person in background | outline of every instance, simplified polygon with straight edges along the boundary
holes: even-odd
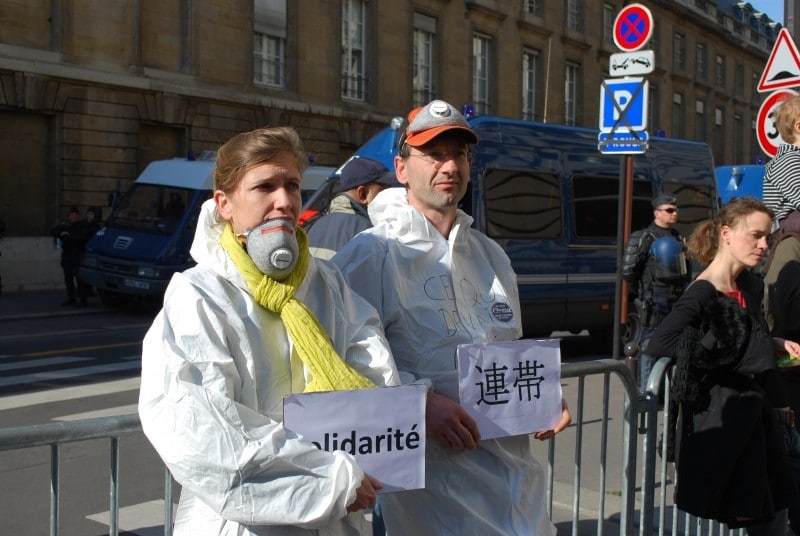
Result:
[[[87,306],[87,286],[80,281],[78,274],[80,259],[90,235],[89,227],[86,220],[81,218],[80,212],[77,207],[72,207],[68,215],[67,222],[59,224],[51,230],[51,235],[61,242],[61,264],[67,296],[67,300],[61,303],[65,306],[72,306],[77,305],[81,307]]]
[[[800,340],[800,219],[793,219],[780,230],[771,248],[768,259],[764,267],[765,274],[764,283],[764,310],[768,325],[773,335],[779,337],[794,340]]]
[[[674,226],[677,222],[679,213],[676,197],[671,194],[663,193],[652,199],[653,220],[646,228],[635,231],[630,234],[624,250],[621,268],[621,276],[629,285],[640,322],[641,331],[638,340],[641,352],[638,359],[639,388],[644,392],[649,375],[658,355],[649,351],[648,342],[653,330],[670,310],[691,280],[691,266],[686,257],[686,244]]]
[[[478,138],[463,116],[448,102],[436,100],[409,113],[409,122],[395,158],[396,177],[406,188],[388,188],[377,195],[368,208],[374,226],[358,234],[332,258],[352,287],[377,308],[398,367],[406,382],[421,381],[432,385],[427,398],[426,488],[382,495],[379,502],[389,535],[554,535],[556,531],[547,514],[544,471],[532,454],[529,435],[483,440],[475,421],[460,404],[455,354],[458,344],[515,340],[522,335],[518,285],[509,258],[497,243],[471,227],[472,218],[457,208],[470,181],[470,149]],[[561,420],[554,429],[536,433],[537,439],[550,439],[572,421],[564,400]]]
[[[800,356],[800,343],[770,336],[761,308],[761,282],[750,273],[765,255],[772,222],[772,213],[762,202],[751,197],[731,199],[712,219],[699,223],[689,239],[689,253],[706,266],[655,330],[649,343],[652,354],[672,357],[675,361],[671,390],[672,438],[670,452],[677,468],[676,505],[682,510],[702,518],[715,519],[731,528],[746,527],[749,535],[770,535],[787,534],[787,508],[796,502],[798,494],[788,457],[783,428],[795,425],[785,389],[780,379],[776,355]]]
[[[97,207],[88,207],[85,218],[87,223],[88,230],[86,244],[87,244],[100,228],[100,209]],[[86,296],[89,297],[96,296],[94,289],[91,285],[85,284],[84,283]]]
[[[311,254],[318,258],[329,259],[356,234],[372,226],[367,210],[369,204],[379,192],[388,187],[400,186],[393,172],[389,171],[381,162],[368,158],[354,157],[345,164],[341,171],[339,182],[340,193],[332,200],[328,213],[319,218],[308,231]]]
[[[89,234],[89,239],[96,233],[100,226],[100,220],[98,216],[98,209],[94,207],[91,207],[87,209],[85,218],[87,223]]]
[[[800,218],[788,218],[777,232],[770,249],[769,257],[765,265],[763,308],[770,334],[774,337],[796,341],[800,341]],[[790,362],[780,370],[788,395],[789,406],[796,415],[800,412],[800,369],[797,362]],[[784,431],[789,457],[794,473],[796,482],[800,485],[800,434],[795,426],[785,426]],[[800,504],[796,503],[789,506],[789,518],[795,533],[800,534]]]
[[[775,126],[783,142],[779,145],[776,156],[766,164],[763,182],[763,200],[765,204],[775,214],[774,227],[782,227],[788,217],[800,219],[800,214],[796,212],[800,207],[800,181],[797,176],[800,172],[800,95],[788,99],[779,105],[775,113]]]
[[[367,535],[371,529],[363,510],[373,508],[380,483],[365,474],[351,455],[342,451],[327,452],[283,429],[283,398],[290,393],[361,388],[399,384],[398,375],[376,311],[348,287],[339,271],[331,263],[319,263],[309,255],[305,231],[296,225],[301,205],[300,182],[307,158],[295,129],[279,126],[238,134],[221,146],[216,157],[213,198],[203,204],[191,252],[197,266],[172,276],[162,307],[143,340],[141,384],[138,409],[145,434],[182,488],[174,535]]]

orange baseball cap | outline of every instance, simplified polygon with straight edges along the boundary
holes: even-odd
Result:
[[[470,127],[463,115],[452,105],[442,100],[435,100],[422,107],[418,107],[410,112],[408,116],[409,125],[406,130],[406,136],[405,143],[416,148],[426,144],[442,133],[449,131],[460,131],[465,133],[469,143],[478,143],[478,136]]]

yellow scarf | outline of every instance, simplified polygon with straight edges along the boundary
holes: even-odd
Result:
[[[268,310],[279,314],[290,337],[294,343],[299,357],[311,373],[313,379],[306,385],[305,392],[358,389],[376,386],[370,380],[351,367],[336,353],[325,331],[314,314],[304,304],[294,297],[294,293],[304,279],[309,264],[309,255],[306,232],[300,227],[296,228],[299,247],[299,259],[294,271],[283,281],[277,281],[265,275],[259,270],[236,237],[230,224],[226,224],[219,243],[232,259],[239,271],[244,277],[255,301]]]

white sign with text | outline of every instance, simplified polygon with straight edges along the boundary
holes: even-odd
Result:
[[[493,343],[459,345],[457,351],[460,403],[478,423],[482,439],[526,434],[551,429],[560,421],[562,395],[561,382],[560,341],[556,339],[522,340]]]
[[[299,435],[326,451],[342,450],[353,455],[364,472],[380,481],[384,486],[378,493],[424,488],[425,482],[425,409],[427,390],[426,385],[415,385],[312,393],[298,393],[284,396],[284,428]]]

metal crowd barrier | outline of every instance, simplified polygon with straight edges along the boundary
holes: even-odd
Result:
[[[659,438],[669,417],[669,360],[664,358],[654,364],[645,393],[641,396],[632,370],[624,360],[600,359],[562,365],[562,386],[573,416],[573,424],[558,436],[543,443],[532,440],[537,458],[546,459],[547,497],[548,512],[563,535],[567,525],[573,536],[580,534],[659,535],[745,534],[740,529],[737,533],[711,521],[698,519],[677,510],[670,499],[675,484],[670,465],[665,462],[666,444],[658,457]],[[109,536],[118,536],[119,506],[119,437],[143,433],[137,414],[0,429],[0,451],[50,446],[50,535],[59,535],[60,481],[60,449],[64,444],[97,439],[109,439],[111,448],[109,459],[110,489]],[[171,536],[173,513],[173,480],[165,468],[164,535]],[[611,439],[619,439],[619,452],[608,452]],[[663,384],[665,395],[663,409],[659,406],[658,391]],[[642,463],[636,464],[640,452]],[[546,451],[542,457],[537,449]]]
[[[109,439],[110,445],[109,468],[109,536],[118,536],[119,504],[119,437],[143,432],[138,414],[126,415],[33,425],[0,428],[0,451],[50,446],[50,536],[59,535],[60,503],[60,451],[63,444],[98,439]],[[173,481],[171,475],[165,468],[165,492],[164,535],[168,536],[172,535]]]

